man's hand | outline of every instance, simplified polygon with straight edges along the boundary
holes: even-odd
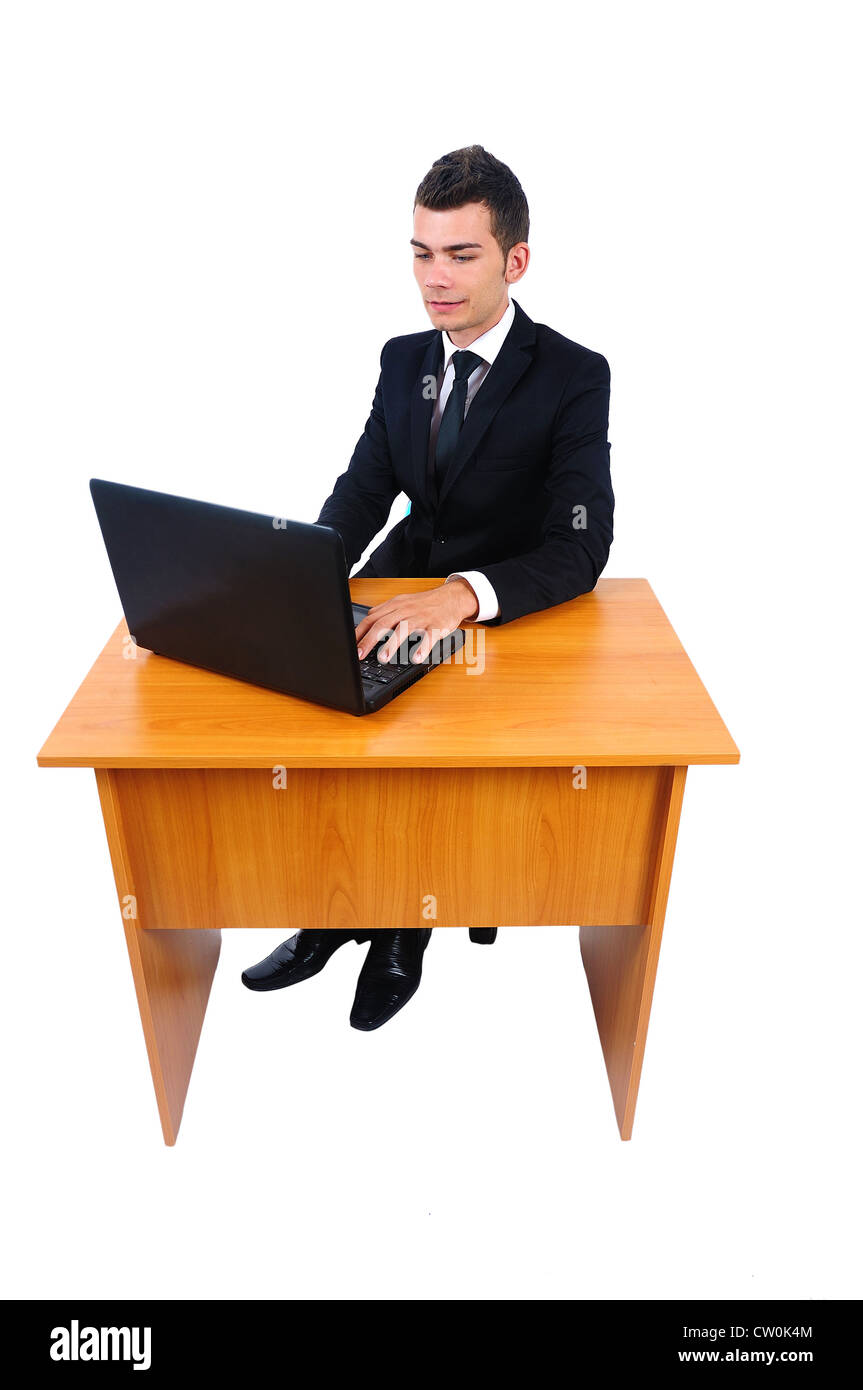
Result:
[[[389,637],[379,655],[380,660],[388,662],[412,632],[423,632],[423,636],[412,651],[412,660],[417,663],[426,659],[433,644],[456,629],[462,621],[475,617],[480,608],[476,595],[466,580],[456,578],[430,591],[413,594],[399,594],[372,608],[355,629],[360,659],[387,637]]]

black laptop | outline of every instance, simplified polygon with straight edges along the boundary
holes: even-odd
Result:
[[[343,542],[335,528],[244,511],[93,478],[90,489],[128,628],[138,645],[161,655],[357,715],[376,712],[461,648],[465,632],[460,628],[437,642],[423,663],[411,660],[421,634],[412,632],[389,663],[377,660],[383,642],[360,661],[354,629],[370,608],[351,602]]]

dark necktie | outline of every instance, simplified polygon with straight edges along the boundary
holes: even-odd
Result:
[[[469,376],[485,359],[470,351],[462,350],[454,353],[452,358],[455,376],[441,419],[435,447],[434,472],[437,490],[440,492],[448,467],[456,451],[465,412]]]

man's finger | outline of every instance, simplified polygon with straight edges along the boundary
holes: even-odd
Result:
[[[379,654],[379,660],[386,662],[392,659],[398,649],[407,638],[412,629],[411,624],[406,620],[401,620],[397,625],[393,633],[389,638]]]
[[[355,635],[358,645],[376,624],[380,625],[385,617],[395,618],[398,611],[398,595],[396,597],[375,606],[362,618],[355,628]],[[361,657],[373,644],[369,641],[363,643],[363,649],[360,653]],[[393,621],[384,625],[388,632],[393,626]]]
[[[423,632],[422,640],[417,643],[411,654],[411,661],[420,662],[426,660],[433,646],[447,636],[453,629],[445,627],[441,628],[434,627],[430,629],[426,628]]]
[[[397,640],[391,642],[389,648],[383,648],[378,655],[379,660],[388,659],[383,653],[388,650],[391,652],[401,645],[402,638],[397,637],[401,625],[389,621],[375,624],[370,628],[358,649],[358,654],[360,658],[371,652],[383,642],[396,636]]]
[[[423,634],[421,639],[411,650],[410,658],[412,662],[417,663],[425,660],[431,648],[432,640],[428,630],[423,630]]]
[[[355,628],[355,634],[358,642],[377,624],[379,624],[382,616],[379,610],[382,606],[378,606],[378,608],[372,610],[362,618]]]
[[[358,654],[360,658],[369,653],[393,633],[392,623],[374,623],[367,631],[358,648]]]

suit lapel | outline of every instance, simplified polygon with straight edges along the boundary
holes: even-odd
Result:
[[[417,485],[431,505],[440,505],[450,491],[467,460],[478,446],[496,414],[531,362],[536,336],[535,325],[514,299],[515,313],[514,320],[499,352],[473,400],[463,423],[456,452],[450,464],[439,499],[430,494],[428,472],[429,435],[434,401],[423,399],[423,379],[436,375],[442,365],[443,351],[440,332],[436,332],[426,351],[419,378],[413,394],[411,418],[412,462]]]
[[[440,331],[434,331],[426,349],[420,371],[411,396],[411,461],[414,478],[415,495],[433,501],[429,496],[428,463],[429,435],[434,404],[437,378],[443,361],[443,349]]]

